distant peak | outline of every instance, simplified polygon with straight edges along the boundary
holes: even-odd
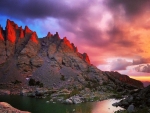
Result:
[[[54,36],[49,32],[48,31],[47,37],[49,37]]]
[[[25,35],[26,33],[29,34],[33,32],[33,31],[28,28],[28,26],[25,26]]]

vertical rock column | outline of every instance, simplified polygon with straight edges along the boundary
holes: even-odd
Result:
[[[0,25],[0,65],[4,63],[5,63],[7,57],[6,56],[5,43],[3,31],[2,27]]]
[[[16,29],[18,29],[18,27],[13,21],[7,20],[6,31],[6,53],[8,57],[12,55],[14,55],[15,49],[16,35]]]

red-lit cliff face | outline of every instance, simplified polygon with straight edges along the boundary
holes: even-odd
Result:
[[[88,55],[85,53],[82,54],[84,60],[88,63],[90,64],[90,61]]]
[[[4,41],[3,30],[1,26],[0,27],[0,40]]]
[[[143,83],[137,80],[133,79],[126,75],[121,75],[120,73],[116,72],[104,72],[110,76],[108,77],[112,77],[116,80],[118,80],[122,82],[122,83],[126,83],[131,85],[136,86],[140,88],[143,88]]]
[[[75,52],[78,52],[78,48],[76,47],[75,46],[72,42],[71,45],[72,45]]]
[[[36,32],[34,32],[31,34],[31,38],[30,38],[34,43],[38,44],[39,42],[38,41]]]
[[[25,26],[25,34],[30,34],[34,31],[32,31],[27,27],[29,26]]]
[[[22,38],[24,38],[25,37],[24,32],[22,28],[22,26],[19,28],[20,32],[19,37]]]
[[[6,31],[6,39],[11,42],[14,43],[15,43],[16,39],[16,30],[18,27],[13,21],[7,20]]]
[[[72,45],[71,45],[69,40],[65,37],[64,37],[62,41],[62,43],[63,43],[68,47],[71,49],[73,49]]]
[[[87,54],[86,53],[80,54],[82,53],[78,53],[78,56],[89,64],[90,64],[90,60]]]

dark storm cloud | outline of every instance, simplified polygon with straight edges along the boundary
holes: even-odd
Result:
[[[88,19],[88,17],[92,17],[94,15],[88,11],[90,7],[100,3],[95,0],[91,2],[87,0],[83,2],[78,3],[80,2],[73,1],[71,5],[65,1],[61,1],[55,0],[57,1],[51,0],[23,0],[25,1],[17,0],[13,0],[15,1],[9,0],[1,0],[0,5],[0,14],[6,15],[10,15],[8,16],[11,17],[24,21],[27,19],[43,19],[48,17],[52,17],[58,19],[59,19],[59,23],[63,29],[65,29],[73,33],[78,37],[76,38],[80,38],[87,44],[93,46],[99,47],[103,47],[109,45],[111,44],[109,43],[117,43],[124,46],[124,45],[131,46],[132,46],[133,43],[127,40],[123,40],[116,37],[121,37],[125,33],[122,31],[117,27],[115,28],[109,29],[106,34],[108,36],[107,40],[106,40],[104,35],[100,29],[96,27],[93,23],[95,18]],[[133,10],[137,8],[133,8],[133,7],[137,7],[141,2],[136,2],[136,6],[133,2],[128,2],[125,0],[112,0],[109,4],[109,5],[113,7],[113,6],[121,4],[123,4],[127,10]],[[101,17],[102,13],[98,13],[100,12],[98,10],[97,12],[99,16],[97,17]],[[134,6],[130,8],[133,4]],[[104,4],[104,5],[108,5],[108,4]],[[99,9],[101,9],[100,6]],[[130,9],[128,9],[129,6]]]
[[[23,19],[37,19],[49,17],[60,18],[66,18],[70,20],[75,20],[80,16],[84,14],[85,10],[84,11],[85,7],[89,4],[85,4],[81,7],[75,8],[77,7],[72,7],[63,1],[53,0],[23,0],[25,1],[17,0],[1,0],[0,3],[0,13],[2,14],[11,16],[16,18]]]
[[[138,20],[141,17],[137,15],[149,9],[148,5],[150,5],[150,0],[106,0],[91,0],[81,0],[83,1],[72,0],[71,2],[68,0],[0,0],[0,15],[5,16],[19,20],[28,25],[29,24],[36,25],[36,22],[40,21],[43,24],[38,28],[48,32],[45,30],[52,30],[56,24],[58,32],[63,32],[62,34],[68,36],[69,32],[70,34],[74,34],[70,36],[75,36],[75,38],[69,37],[67,38],[74,39],[72,42],[75,42],[79,48],[90,54],[88,56],[92,56],[94,60],[92,61],[99,63],[100,57],[94,58],[94,56],[98,56],[102,56],[103,58],[117,55],[118,56],[131,56],[139,52],[138,51],[134,52],[137,45],[138,39],[128,31],[130,31],[130,27],[135,24],[132,20]],[[51,23],[51,20],[46,18],[51,18],[55,20],[50,28],[47,24]],[[144,25],[145,28],[150,29],[146,22]],[[125,19],[129,17],[131,19]],[[37,19],[39,21],[33,21]],[[126,26],[127,23],[130,26]],[[119,9],[121,6],[122,10]],[[134,18],[138,16],[139,18]],[[67,35],[64,32],[68,33]],[[96,51],[93,50],[96,48]],[[127,62],[122,62],[125,63]]]
[[[148,0],[109,0],[105,3],[107,3],[109,9],[112,10],[117,13],[117,12],[121,11],[117,9],[121,6],[124,8],[126,16],[132,16],[139,15],[139,13],[142,13],[145,9],[146,8],[150,9],[149,4],[150,6],[150,1]]]

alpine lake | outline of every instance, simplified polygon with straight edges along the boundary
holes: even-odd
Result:
[[[42,99],[33,98],[24,96],[15,96],[9,95],[11,96],[6,95],[4,96],[0,96],[0,102],[6,102],[10,104],[14,107],[21,110],[26,111],[28,111],[32,113],[113,113],[118,110],[120,110],[123,108],[117,107],[111,105],[119,100],[111,99],[101,101],[93,102],[88,102],[79,104],[69,105],[64,104],[57,102],[49,102],[49,100],[48,98]]]

